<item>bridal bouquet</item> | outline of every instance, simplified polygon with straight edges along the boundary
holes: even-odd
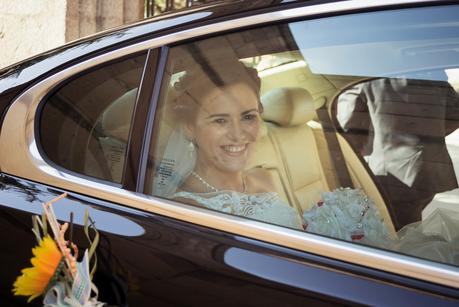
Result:
[[[85,233],[90,243],[89,249],[85,250],[82,259],[78,263],[78,247],[70,240],[65,240],[65,234],[69,227],[69,223],[59,224],[53,211],[52,204],[67,195],[65,193],[43,205],[43,216],[33,216],[33,231],[39,245],[31,250],[34,256],[31,260],[32,267],[26,268],[21,271],[22,275],[17,278],[13,285],[13,295],[29,296],[28,302],[40,296],[44,297],[43,302],[44,306],[73,306],[96,307],[103,306],[103,303],[97,301],[97,289],[91,280],[96,268],[96,258],[94,257],[93,265],[90,271],[89,264],[99,240],[99,236],[87,211],[85,213]],[[94,234],[92,239],[89,234],[90,229]],[[93,291],[95,296],[91,297]]]
[[[330,192],[326,192],[322,193],[322,200],[315,204],[312,209],[303,214],[306,231],[346,240],[353,241],[357,241],[371,245],[386,246],[390,240],[389,232],[373,201],[366,196],[361,189],[340,188]]]

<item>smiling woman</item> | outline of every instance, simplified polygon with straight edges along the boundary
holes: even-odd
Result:
[[[254,144],[259,139],[260,123],[259,81],[254,69],[250,69],[236,61],[224,66],[231,67],[228,73],[222,73],[220,64],[214,68],[211,75],[208,75],[201,70],[187,72],[175,86],[178,95],[173,104],[173,113],[176,117],[187,138],[197,150],[197,161],[191,177],[183,183],[196,192],[209,192],[208,186],[202,184],[202,177],[213,183],[213,191],[225,189],[230,190],[243,191],[247,189],[245,177],[242,173],[246,165]]]
[[[172,169],[169,174],[181,174],[179,180],[169,181],[175,176],[168,176],[162,171],[157,172],[156,177],[163,177],[159,187],[164,184],[164,178],[168,183],[168,193],[163,196],[212,209],[229,213],[253,218],[293,228],[303,229],[299,213],[280,199],[275,191],[273,179],[268,171],[263,169],[247,169],[252,153],[261,133],[262,120],[260,116],[263,109],[259,99],[260,81],[255,69],[247,67],[236,59],[227,59],[217,63],[193,67],[187,70],[173,87],[174,94],[169,106],[169,111],[175,125],[167,143],[159,169],[164,169],[167,163]],[[193,155],[194,159],[190,159],[188,164],[176,164],[182,158],[171,158],[167,156],[171,153],[180,154],[180,143],[184,143],[188,150],[184,155]],[[177,140],[176,135],[181,135],[181,141]]]
[[[197,164],[193,173],[195,177],[199,174],[213,182],[221,189],[245,191],[247,187],[244,183],[244,176],[242,172],[247,164],[253,145],[258,138],[260,127],[258,104],[258,99],[248,86],[241,82],[225,88],[225,93],[216,88],[203,98],[195,119],[185,125],[186,134],[198,149]],[[184,184],[194,186],[194,190],[203,190],[195,185],[193,180],[187,180]]]

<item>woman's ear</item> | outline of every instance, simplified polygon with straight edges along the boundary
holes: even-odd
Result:
[[[193,125],[191,124],[186,124],[184,125],[183,126],[183,130],[186,137],[194,146],[195,149],[198,149],[199,147],[197,143],[196,144],[196,139],[194,129],[195,129]]]
[[[184,133],[188,140],[189,140],[194,143],[195,138],[194,129],[193,125],[187,123],[183,125],[183,129]]]
[[[260,100],[258,103],[258,110],[260,115],[263,113],[264,109],[263,105]]]

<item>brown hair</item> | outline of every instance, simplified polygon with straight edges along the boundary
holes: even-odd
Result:
[[[256,69],[247,67],[242,63],[233,59],[232,61],[223,61],[216,63],[208,63],[204,65],[197,65],[185,73],[174,85],[174,96],[171,102],[172,117],[179,122],[186,122],[194,119],[201,105],[203,98],[209,93],[210,89],[217,88],[223,89],[234,84],[244,82],[253,90],[257,97],[259,97],[261,82]],[[259,111],[262,112],[262,106],[259,100]]]

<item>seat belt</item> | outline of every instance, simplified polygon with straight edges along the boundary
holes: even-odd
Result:
[[[334,126],[331,120],[327,110],[324,106],[316,110],[319,120],[322,124],[322,129],[326,144],[329,154],[330,159],[333,165],[335,170],[336,178],[330,179],[332,182],[336,182],[339,187],[347,187],[354,188],[351,178],[349,170],[345,162],[344,156],[342,152],[336,135],[337,131]],[[323,148],[325,145],[321,145]]]

